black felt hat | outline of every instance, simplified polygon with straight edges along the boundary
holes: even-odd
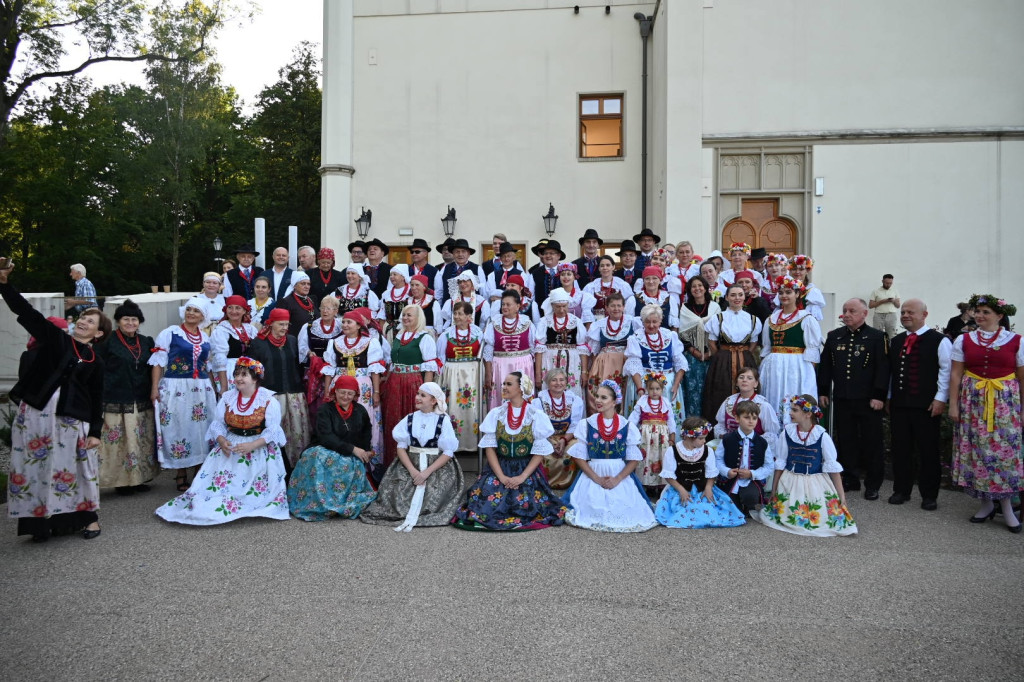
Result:
[[[622,241],[620,246],[620,250],[616,252],[616,256],[621,256],[625,252],[629,252],[638,253],[638,248],[637,250],[635,243],[631,240],[627,239]]]
[[[259,256],[260,254],[253,245],[248,244],[235,249],[234,254],[236,256],[241,253],[247,253],[251,254],[255,256]]]
[[[477,251],[471,247],[466,239],[459,238],[461,239],[455,239],[451,247],[451,251],[454,252],[454,250],[460,248],[468,250],[471,255]]]
[[[415,238],[409,248],[410,250],[415,249],[422,249],[428,251],[432,249],[425,240],[421,238]]]
[[[115,309],[114,316],[115,321],[119,320],[123,317],[136,317],[141,325],[145,320],[142,310],[137,304],[130,299],[127,299]]]
[[[603,245],[603,240],[599,236],[596,230],[592,228],[588,228],[583,235],[578,241],[581,246],[585,240],[590,239],[595,239],[598,241],[599,245]]]
[[[376,238],[365,243],[367,250],[369,246],[378,246],[382,250],[384,255],[387,255],[389,252],[389,247],[377,238]]]
[[[444,249],[447,249],[450,253],[456,240],[450,237],[443,242],[435,247],[435,250],[440,253],[442,253]]]
[[[545,251],[552,249],[558,250],[561,260],[565,260],[566,256],[565,252],[561,248],[560,243],[556,240],[548,240],[540,249],[541,254]]]
[[[656,244],[660,244],[661,240],[661,237],[653,232],[650,228],[645,228],[639,233],[633,236],[633,242],[639,242],[642,237],[651,237],[654,239]]]

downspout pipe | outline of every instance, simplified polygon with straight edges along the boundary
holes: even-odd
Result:
[[[657,10],[657,5],[654,15],[646,15],[640,12],[634,13],[634,19],[638,21],[642,43],[642,130],[641,153],[642,160],[641,179],[641,197],[642,201],[641,222],[641,229],[647,229],[647,212],[648,196],[647,183],[648,167],[647,159],[648,151],[648,39],[651,34]]]

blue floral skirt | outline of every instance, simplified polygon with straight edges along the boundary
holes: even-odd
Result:
[[[456,528],[468,530],[501,531],[514,531],[533,530],[562,524],[569,507],[551,488],[539,467],[521,484],[518,490],[510,490],[503,485],[486,461],[482,472],[467,494],[466,502],[456,512],[452,522]],[[532,458],[499,458],[500,466],[507,477],[519,476],[526,468]]]
[[[703,414],[703,398],[705,382],[711,360],[702,361],[695,358],[692,354],[688,354],[686,358],[690,369],[685,374],[682,384],[685,402],[685,411],[687,415],[696,416]],[[715,406],[716,412],[719,406]]]
[[[735,506],[727,494],[716,486],[712,486],[714,503],[708,502],[696,485],[691,486],[690,499],[686,504],[682,503],[679,494],[673,486],[667,485],[658,502],[655,511],[655,516],[658,522],[665,526],[673,528],[696,528],[735,527],[744,525],[745,517]]]
[[[292,473],[288,487],[289,511],[296,517],[306,521],[323,521],[333,516],[345,518],[356,518],[375,499],[377,494],[368,482],[363,462],[354,456],[345,456],[321,446],[315,446],[303,452]]]

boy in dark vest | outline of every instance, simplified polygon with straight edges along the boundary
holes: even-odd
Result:
[[[743,401],[736,404],[734,414],[739,427],[724,436],[715,452],[718,470],[718,486],[727,493],[735,505],[747,516],[763,502],[764,487],[768,477],[774,474],[774,457],[766,440],[755,432],[760,414],[760,407],[754,401]]]

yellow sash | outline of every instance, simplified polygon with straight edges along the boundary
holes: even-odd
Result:
[[[975,390],[985,390],[985,407],[983,416],[987,424],[987,431],[990,432],[994,431],[995,392],[1004,388],[1003,381],[1009,380],[1015,378],[1015,374],[1009,374],[1002,377],[989,379],[980,376],[970,371],[966,371],[965,374],[969,378],[977,380]]]

